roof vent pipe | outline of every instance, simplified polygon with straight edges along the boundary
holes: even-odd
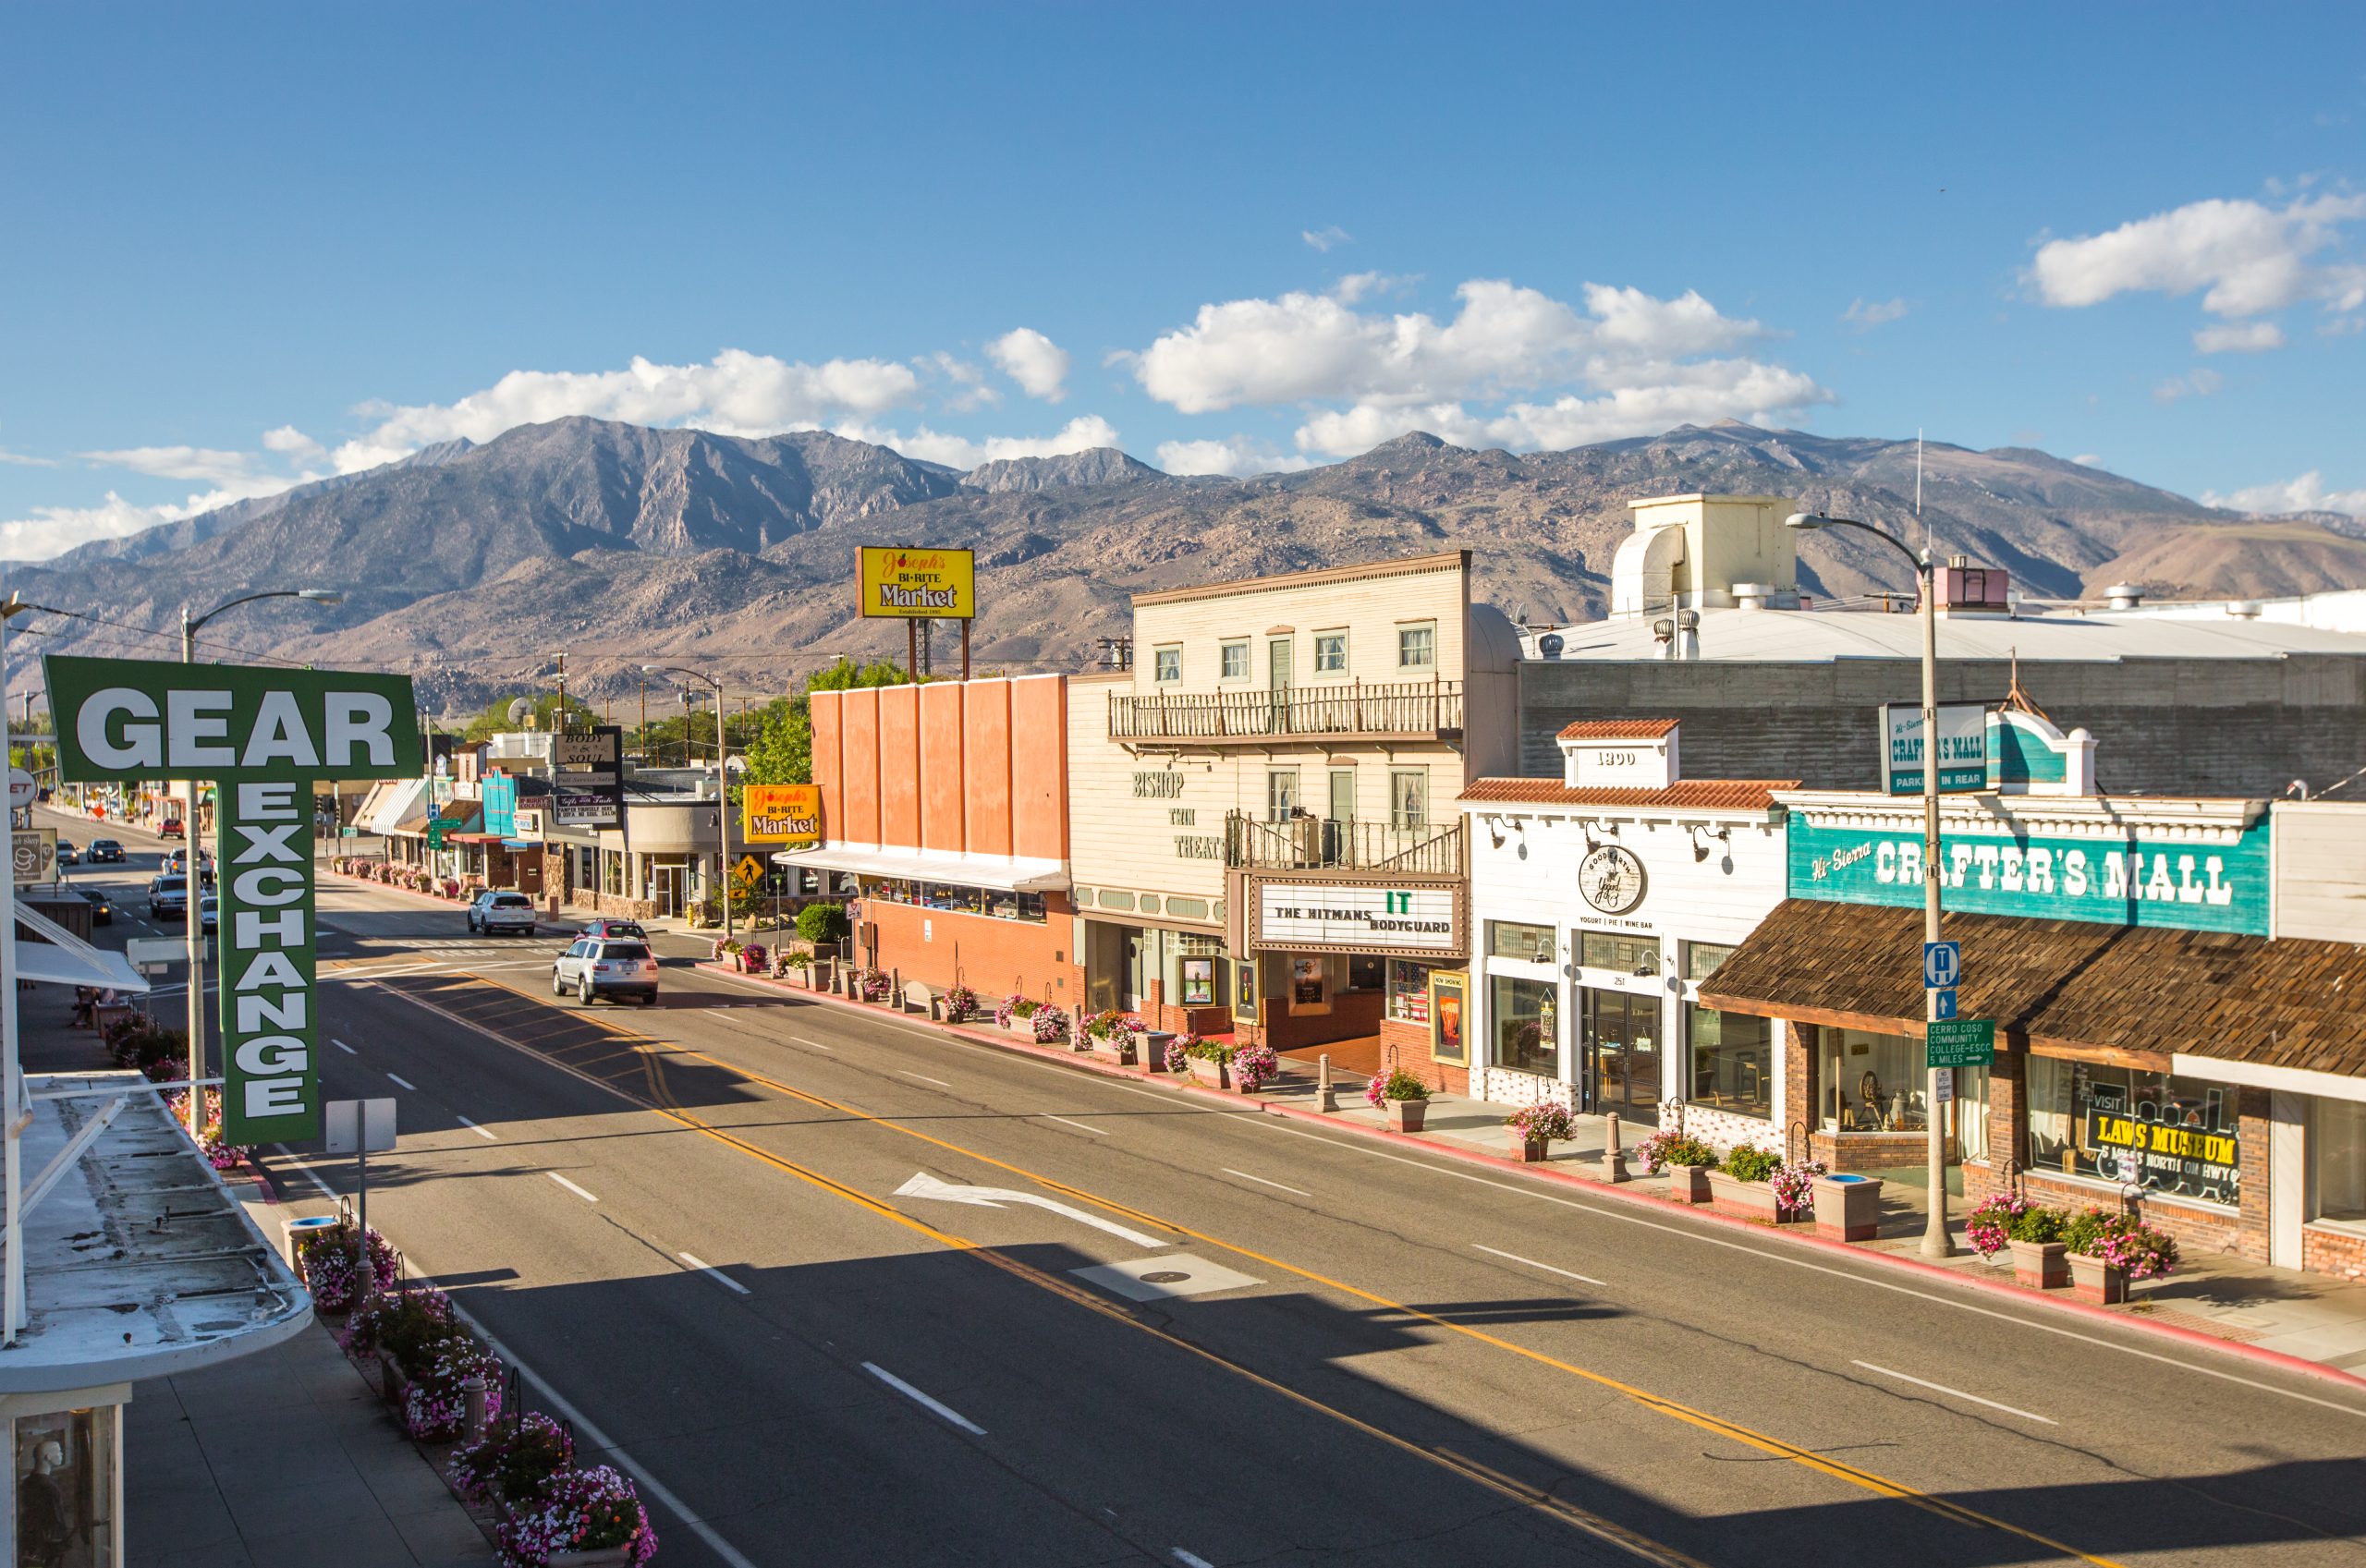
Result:
[[[1772,584],[1753,582],[1735,582],[1730,590],[1738,608],[1746,610],[1763,610],[1776,590]]]
[[[2259,619],[2262,613],[2262,604],[2256,601],[2237,601],[2226,604],[2226,614],[2232,617],[2251,620]]]
[[[2103,590],[2109,609],[2115,611],[2127,611],[2141,607],[2144,590],[2140,585],[2129,583],[2109,585]]]

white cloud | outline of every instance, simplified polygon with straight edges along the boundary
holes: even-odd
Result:
[[[1586,285],[1583,314],[1570,304],[1503,280],[1470,280],[1457,287],[1458,311],[1443,322],[1423,312],[1379,313],[1355,309],[1364,291],[1360,276],[1354,286],[1202,305],[1191,324],[1161,336],[1133,359],[1134,373],[1150,395],[1185,413],[1214,412],[1238,406],[1338,399],[1376,407],[1485,398],[1579,380],[1604,393],[1643,384],[1681,357],[1709,352],[1767,335],[1756,322],[1726,318],[1696,292],[1664,300],[1631,287]]]
[[[2077,465],[2096,468],[2103,467],[2103,458],[2098,455],[2090,453],[2078,455],[2069,459]]]
[[[2166,405],[2187,396],[2209,396],[2219,391],[2223,385],[2223,379],[2216,371],[2204,368],[2196,368],[2186,376],[2167,379],[2155,385],[2152,394],[2155,401]]]
[[[1302,455],[1283,453],[1267,443],[1238,434],[1230,438],[1164,442],[1156,448],[1157,467],[1172,475],[1226,475],[1238,477],[1259,473],[1298,471],[1313,466],[1314,459]]]
[[[26,517],[0,521],[0,560],[42,561],[88,542],[128,537],[163,524],[184,520],[237,502],[274,493],[318,475],[307,474],[293,478],[268,474],[248,475],[225,485],[189,495],[182,503],[142,505],[128,502],[111,489],[98,505],[87,507],[36,506]]]
[[[1322,252],[1327,252],[1337,246],[1352,242],[1352,236],[1337,225],[1334,225],[1314,230],[1301,230],[1301,237],[1305,244]]]
[[[1909,313],[1909,307],[1902,298],[1869,302],[1860,297],[1853,300],[1841,318],[1846,322],[1851,323],[1861,333],[1900,319]]]
[[[2325,490],[2320,470],[2311,470],[2293,480],[2271,482],[2239,489],[2226,495],[2206,491],[2201,498],[2206,504],[2256,514],[2280,514],[2303,511],[2334,511],[2366,517],[2366,488],[2341,492]]]
[[[94,466],[126,468],[140,474],[226,486],[252,480],[254,458],[246,452],[180,445],[169,445],[82,452],[79,456]]]
[[[324,459],[327,455],[325,447],[309,435],[290,425],[284,425],[262,432],[262,443],[266,450],[285,456],[297,462],[309,463]]]
[[[1100,416],[1079,416],[1048,437],[993,437],[978,440],[940,432],[923,425],[909,434],[852,423],[836,427],[834,432],[844,437],[887,446],[908,456],[966,470],[989,461],[1064,455],[1095,448],[1120,446],[1118,432]]]
[[[2366,195],[2299,198],[2280,208],[2248,200],[2206,200],[2131,222],[2101,235],[2048,241],[2038,249],[2028,274],[2038,298],[2049,305],[2076,308],[2098,304],[2126,291],[2153,291],[2175,297],[2203,289],[2202,309],[2223,318],[2242,319],[2312,298],[2328,300],[2334,310],[2351,310],[2366,300],[2366,267],[2342,262],[2317,264],[2310,259],[2340,240],[2340,225],[2366,215]]]
[[[818,366],[727,348],[706,365],[660,365],[637,356],[625,370],[593,372],[513,371],[492,386],[446,405],[364,405],[356,411],[379,420],[373,429],[336,448],[335,457],[340,473],[378,466],[428,444],[459,436],[483,442],[518,426],[580,415],[647,425],[696,428],[727,435],[765,435],[846,419],[867,419],[920,399],[921,378],[908,365],[879,359],[831,359]]]
[[[2281,329],[2273,322],[2257,321],[2215,325],[2196,329],[2192,334],[2195,350],[2201,354],[2264,352],[2284,347],[2287,340]]]
[[[1030,395],[1055,405],[1067,395],[1063,383],[1070,367],[1070,356],[1043,333],[1021,326],[992,341],[985,349],[990,359]]]
[[[28,467],[54,468],[58,466],[56,459],[35,456],[0,449],[0,464]]]

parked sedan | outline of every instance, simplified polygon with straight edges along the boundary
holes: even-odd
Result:
[[[125,859],[125,851],[118,841],[102,838],[92,840],[88,852],[88,857],[91,864],[122,863]]]
[[[553,995],[566,995],[571,991],[586,1006],[601,996],[634,996],[646,1005],[654,1005],[658,992],[658,963],[645,941],[579,938],[555,958],[553,973]]]

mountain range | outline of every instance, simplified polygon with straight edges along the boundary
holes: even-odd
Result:
[[[177,648],[126,627],[172,627],[184,601],[201,608],[266,587],[333,587],[343,603],[257,602],[209,626],[202,653],[408,669],[442,712],[543,683],[564,650],[572,689],[600,700],[630,697],[647,662],[695,666],[759,699],[835,656],[903,655],[903,628],[855,615],[851,553],[857,543],[973,547],[981,568],[974,655],[982,668],[1080,668],[1100,638],[1128,632],[1128,592],[1464,546],[1473,550],[1479,592],[1511,614],[1544,624],[1597,617],[1632,498],[1697,492],[1786,494],[1806,508],[1859,518],[2010,572],[2027,596],[2074,599],[2127,579],[2165,593],[2265,595],[2366,585],[2366,542],[2350,518],[2250,518],[2028,448],[1924,447],[1918,520],[1916,443],[1771,431],[1731,422],[1553,452],[1470,451],[1416,432],[1335,465],[1240,480],[1169,476],[1115,449],[993,462],[966,473],[821,432],[749,439],[573,418],[423,450],[390,466],[318,482],[9,571],[10,586],[30,601],[104,618],[36,617],[43,648],[176,658]],[[1906,564],[1876,542],[1837,532],[1802,540],[1802,588],[1825,597],[1908,587]],[[936,669],[955,656],[940,627]]]

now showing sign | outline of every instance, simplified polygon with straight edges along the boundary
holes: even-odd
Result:
[[[215,786],[224,1137],[236,1145],[308,1138],[320,1133],[311,793],[317,781],[384,779],[421,773],[424,754],[409,676],[46,656],[43,674],[57,724],[60,779],[70,784],[191,778]]]
[[[1265,949],[1372,951],[1393,949],[1458,952],[1461,946],[1457,888],[1449,885],[1302,884],[1270,882],[1261,884],[1256,906],[1258,925],[1252,938],[1256,945]]]

